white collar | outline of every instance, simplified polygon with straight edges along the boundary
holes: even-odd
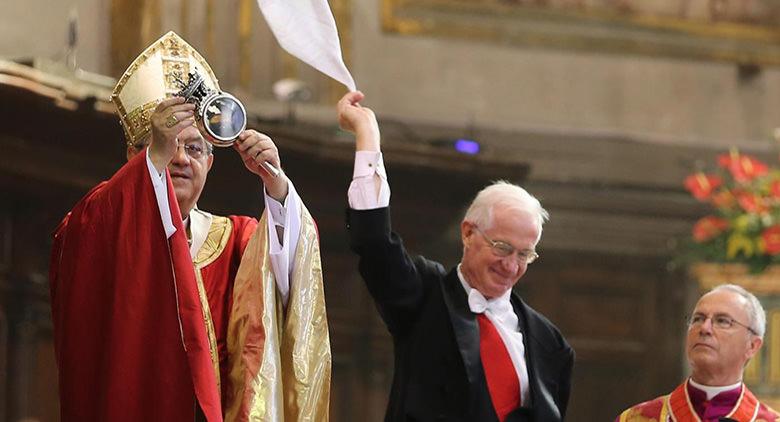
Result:
[[[715,396],[723,392],[736,389],[742,385],[742,381],[732,385],[726,386],[708,386],[700,384],[696,382],[690,377],[689,381],[692,386],[706,393],[707,397],[707,400],[711,400]]]

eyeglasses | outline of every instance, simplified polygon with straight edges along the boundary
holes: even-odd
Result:
[[[489,238],[478,226],[474,226],[476,231],[480,233],[485,240],[490,244],[492,252],[499,257],[508,257],[516,254],[524,264],[531,264],[540,257],[534,250],[519,250],[507,243],[502,241],[497,241]]]
[[[741,326],[745,328],[754,335],[758,335],[756,331],[749,326],[734,319],[726,315],[720,314],[709,316],[699,313],[694,313],[688,320],[689,329],[694,327],[698,327],[704,324],[707,319],[711,319],[713,327],[720,330],[727,330],[731,329],[736,325]]]
[[[193,143],[181,144],[178,145],[183,148],[185,152],[190,158],[197,159],[209,154],[210,152],[203,142],[191,142]]]
[[[200,142],[196,141],[191,143],[183,144],[178,144],[178,147],[182,147],[188,156],[193,159],[199,159],[206,155],[212,154],[211,148],[204,142]],[[132,146],[139,151],[147,147],[150,144],[144,143],[139,143]]]

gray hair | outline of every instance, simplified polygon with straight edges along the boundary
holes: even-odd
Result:
[[[484,188],[478,193],[467,210],[463,220],[473,223],[483,229],[487,229],[491,227],[493,222],[493,211],[496,206],[504,206],[511,209],[529,213],[534,218],[539,229],[540,237],[544,222],[549,220],[549,214],[541,205],[538,199],[521,187],[503,180],[499,180]]]
[[[707,294],[708,294],[720,291],[727,291],[732,292],[746,299],[747,304],[746,309],[750,319],[749,325],[755,332],[757,336],[763,339],[766,328],[766,313],[763,307],[757,297],[742,287],[734,284],[722,284],[711,289]]]

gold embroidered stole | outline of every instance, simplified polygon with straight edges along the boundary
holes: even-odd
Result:
[[[307,209],[301,203],[301,225],[290,283],[291,287],[287,308],[283,308],[276,286],[269,257],[268,226],[266,212],[262,217],[255,232],[245,250],[234,285],[233,304],[228,327],[228,342],[230,387],[226,401],[226,421],[328,421],[331,368],[331,356],[322,280],[322,271],[316,227]]]
[[[645,416],[639,405],[635,406],[624,411],[619,418],[619,422],[664,422],[668,421],[668,401],[669,395],[652,400],[654,401],[661,400],[662,402],[660,412],[657,418],[653,415]]]
[[[231,236],[233,225],[232,221],[228,217],[212,216],[211,223],[206,240],[199,250],[193,261],[197,284],[198,292],[209,343],[209,348],[217,382],[217,387],[221,392],[221,385],[216,334],[202,275],[202,269],[217,259],[223,252]]]

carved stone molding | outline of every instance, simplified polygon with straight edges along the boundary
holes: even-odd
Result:
[[[735,10],[741,8],[738,1],[726,0],[710,3],[718,5],[709,13],[693,12],[681,2],[637,2],[615,1],[561,2],[530,2],[514,0],[471,1],[467,0],[382,0],[382,23],[385,31],[406,35],[426,35],[448,38],[456,38],[535,48],[556,48],[624,54],[641,54],[689,59],[700,59],[776,65],[780,64],[780,46],[778,42],[777,9],[771,2],[757,2],[762,10],[746,15]]]

